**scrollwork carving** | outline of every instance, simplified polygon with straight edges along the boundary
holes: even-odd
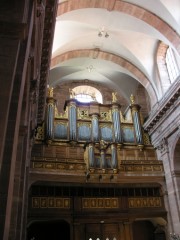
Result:
[[[156,146],[156,149],[160,151],[161,154],[163,154],[167,152],[169,152],[168,143],[167,138],[163,138],[159,144],[159,145]]]

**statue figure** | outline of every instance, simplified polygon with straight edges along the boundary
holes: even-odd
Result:
[[[135,102],[135,97],[132,93],[130,97],[131,104],[134,104]]]
[[[48,97],[53,97],[53,87],[48,87]]]
[[[75,92],[71,89],[69,89],[70,97],[71,98],[75,98]]]
[[[117,102],[117,92],[112,92],[112,102],[115,102],[113,103]]]

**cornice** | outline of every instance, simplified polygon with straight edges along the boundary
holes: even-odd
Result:
[[[50,64],[51,53],[53,40],[55,24],[55,20],[57,11],[57,0],[47,0],[46,2],[45,11],[44,26],[43,33],[42,52],[41,59],[40,78],[39,89],[38,108],[38,113],[37,117],[38,119],[38,123],[41,123],[44,117],[44,115],[46,99],[47,79],[49,74]]]
[[[174,108],[173,107],[179,106],[180,88],[180,77],[178,77],[178,78],[174,83],[163,97],[153,108],[151,112],[150,113],[149,117],[145,123],[144,124],[144,129],[150,133],[148,134],[152,134],[153,132],[158,126],[161,123],[162,119],[166,117],[168,112],[173,111]]]

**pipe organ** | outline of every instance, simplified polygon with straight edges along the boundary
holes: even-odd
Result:
[[[59,115],[55,106],[55,101],[52,97],[48,97],[47,100],[46,127],[46,134],[45,138],[54,141],[63,141],[88,142],[92,142],[96,143],[102,140],[108,142],[108,143],[125,144],[144,145],[142,125],[140,119],[140,106],[136,104],[132,103],[128,108],[125,115],[121,114],[120,107],[121,107],[118,103],[114,103],[106,105],[100,104],[96,102],[89,103],[87,104],[78,102],[76,99],[71,99],[66,101],[65,106],[65,115]]]
[[[158,169],[156,164],[158,164],[160,173],[163,171],[161,163],[159,161],[153,162],[143,161],[146,160],[156,160],[155,153],[148,136],[144,131],[142,126],[143,122],[140,110],[141,107],[135,103],[135,98],[131,96],[129,105],[124,113],[121,112],[121,107],[119,103],[117,103],[117,99],[113,99],[112,104],[99,104],[98,102],[82,103],[77,101],[73,96],[65,102],[64,109],[64,113],[59,113],[56,106],[56,100],[53,98],[52,89],[47,98],[47,104],[46,119],[42,126],[37,127],[35,138],[37,144],[43,142],[50,146],[58,146],[56,151],[61,151],[64,153],[53,159],[56,159],[55,169],[61,161],[71,161],[72,165],[77,165],[77,162],[80,161],[81,169],[90,173],[110,173],[115,174],[121,171],[127,171],[127,169],[135,170],[132,169],[141,169],[142,172],[145,169],[153,171]],[[75,157],[69,151],[74,148],[73,152],[77,152]],[[33,167],[40,166],[34,161]],[[140,168],[136,167],[136,164],[141,166]],[[63,167],[63,169],[67,169],[69,167]],[[142,160],[141,163],[136,160]],[[44,165],[43,161],[41,166],[45,166]],[[78,150],[81,154],[77,154]],[[34,156],[34,160],[38,159]],[[146,167],[142,167],[144,163]],[[147,168],[147,164],[151,165]],[[137,162],[132,163],[133,160]]]

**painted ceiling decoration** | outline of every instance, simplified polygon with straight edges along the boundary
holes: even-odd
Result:
[[[179,58],[180,50],[180,10],[180,4],[179,0],[168,0],[164,1],[160,0],[131,0],[127,1],[119,0],[59,0],[51,61],[51,69],[49,79],[49,85],[55,87],[65,82],[80,81],[85,79],[102,84],[117,90],[128,100],[131,93],[135,92],[139,83],[143,85],[147,92],[152,106],[163,97],[159,82],[161,77],[158,73],[157,62],[160,51],[159,48],[162,44],[167,47],[170,46]]]

